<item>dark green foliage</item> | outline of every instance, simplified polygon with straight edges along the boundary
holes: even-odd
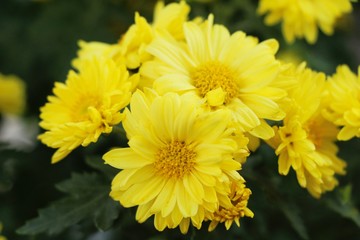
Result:
[[[93,173],[89,174],[89,173],[80,174],[74,173],[70,179],[56,185],[56,188],[61,191],[68,194],[68,197],[67,197],[55,202],[48,207],[44,209],[39,210],[39,216],[32,220],[28,221],[25,225],[18,229],[17,233],[21,234],[32,235],[45,232],[51,235],[59,233],[70,226],[76,224],[80,221],[88,218],[93,219],[96,226],[101,230],[108,230],[112,225],[114,220],[118,217],[119,209],[118,204],[113,201],[108,195],[109,189],[109,185],[103,182],[101,182],[98,175]]]
[[[336,190],[336,196],[333,198],[329,198],[325,200],[325,202],[328,206],[330,208],[342,216],[351,220],[360,228],[360,214],[353,201],[352,190],[352,189],[351,185],[347,185]]]

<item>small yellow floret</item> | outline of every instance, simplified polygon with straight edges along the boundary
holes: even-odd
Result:
[[[211,222],[208,229],[209,231],[213,231],[219,223],[225,223],[226,230],[229,230],[234,221],[239,228],[240,226],[240,218],[249,217],[253,218],[254,214],[247,206],[249,198],[251,194],[251,190],[245,187],[245,184],[241,182],[233,182],[231,186],[231,192],[229,196],[231,203],[229,206],[220,206],[218,210],[213,213],[210,218]]]

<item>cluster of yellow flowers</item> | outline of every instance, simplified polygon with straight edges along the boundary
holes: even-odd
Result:
[[[46,131],[38,137],[45,144],[57,150],[52,159],[53,164],[64,158],[74,149],[97,141],[101,133],[110,133],[115,125],[122,124],[128,139],[128,147],[112,149],[103,156],[105,163],[121,170],[113,180],[110,196],[125,207],[137,206],[136,221],[143,222],[153,215],[155,228],[159,230],[179,227],[182,233],[186,233],[190,225],[201,228],[203,222],[210,221],[209,232],[223,222],[228,230],[234,221],[239,227],[241,218],[255,216],[247,206],[251,192],[240,172],[251,151],[255,151],[262,139],[271,146],[279,157],[279,174],[287,175],[291,167],[295,170],[300,186],[307,189],[312,196],[318,198],[326,191],[332,190],[338,183],[335,174],[345,174],[346,163],[336,156],[338,149],[334,142],[360,136],[360,73],[356,75],[346,66],[340,66],[331,78],[307,68],[305,62],[297,66],[279,61],[275,56],[278,50],[278,42],[273,39],[261,41],[240,31],[230,33],[226,27],[214,23],[214,17],[189,19],[190,8],[184,1],[165,5],[161,2],[156,5],[153,24],[136,12],[135,22],[116,44],[81,41],[77,59],[72,62],[75,70],[71,70],[65,83],[56,83],[53,92],[45,106],[41,108],[41,125]],[[322,29],[328,29],[326,23],[320,22]],[[309,40],[314,39],[314,33],[309,33]]]

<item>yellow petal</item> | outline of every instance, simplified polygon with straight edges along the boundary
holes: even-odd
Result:
[[[156,198],[152,206],[151,207],[151,212],[154,213],[161,212],[162,217],[165,217],[170,214],[174,207],[176,202],[176,198],[174,194],[175,188],[175,181],[171,179],[169,179],[164,186],[162,190]]]
[[[115,149],[111,150],[105,154],[104,154],[103,158],[107,164],[111,165],[113,167],[120,169],[139,168],[152,163],[148,158],[143,158],[134,152],[132,149],[128,148],[117,148],[119,149]]]
[[[198,204],[193,200],[192,199],[185,189],[182,183],[178,181],[175,186],[176,190],[177,201],[177,205],[183,217],[190,217],[194,215],[195,215],[198,209]]]
[[[189,194],[198,204],[202,204],[202,203],[204,196],[204,190],[202,185],[199,181],[194,175],[190,173],[186,176],[184,176],[183,181],[183,182],[185,189]]]
[[[143,182],[135,184],[130,187],[125,191],[120,200],[123,205],[127,207],[132,206],[144,204],[154,199],[159,193],[162,189],[165,184],[165,180],[163,178],[159,177],[153,177],[148,179],[148,181]]]
[[[207,102],[210,106],[214,107],[223,105],[225,101],[226,92],[223,91],[221,87],[219,88],[214,89],[216,90],[212,90],[208,92],[207,92],[206,96]]]
[[[251,134],[255,136],[266,140],[272,138],[274,135],[275,134],[273,128],[268,125],[265,120],[260,119],[261,124],[250,131],[249,130],[250,134]]]
[[[350,139],[356,135],[359,131],[359,127],[356,127],[344,126],[340,131],[337,136],[338,140],[342,141],[346,141]]]

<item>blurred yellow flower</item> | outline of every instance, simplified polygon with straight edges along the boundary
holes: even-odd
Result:
[[[298,65],[302,63],[303,61],[302,57],[296,52],[291,50],[284,50],[280,52],[279,52],[278,56],[277,56],[280,61],[282,61],[283,64],[290,63],[295,64],[293,65]]]
[[[282,30],[286,41],[290,43],[294,42],[295,38],[305,38],[308,42],[312,44],[316,42],[318,35],[318,28],[327,35],[332,35],[334,30],[334,26],[338,18],[352,11],[351,0],[260,0],[258,8],[259,14],[267,14],[265,18],[265,24],[270,25],[274,25],[282,21]]]
[[[111,150],[103,156],[104,161],[117,169],[124,169],[113,179],[111,196],[125,207],[138,206],[136,218],[139,222],[143,222],[153,215],[155,228],[160,231],[166,228],[176,228],[178,225],[183,233],[187,232],[190,222],[199,230],[207,212],[215,212],[219,205],[219,196],[227,198],[230,191],[231,182],[243,179],[236,170],[240,170],[241,164],[232,157],[241,146],[232,137],[232,130],[228,128],[230,113],[224,109],[212,112],[205,112],[200,109],[200,102],[193,95],[185,94],[181,96],[174,93],[170,93],[160,96],[149,90],[146,94],[140,91],[134,93],[130,103],[131,113],[128,109],[124,110],[126,115],[123,125],[129,139],[129,148],[120,148]]]
[[[7,240],[7,238],[5,236],[1,235],[0,236],[0,240]],[[2,223],[0,221],[0,234],[1,234],[3,227]]]
[[[337,137],[340,140],[348,140],[354,137],[360,137],[360,65],[358,71],[358,75],[352,72],[347,65],[339,65],[336,72],[332,77],[328,77],[328,82],[327,87],[330,98],[329,101],[329,107],[326,112],[325,116],[335,124],[342,127],[342,128]]]
[[[2,75],[0,72],[0,113],[11,114],[15,114],[17,115],[23,113],[25,108],[26,102],[25,83],[21,79],[16,76],[12,75]]]
[[[224,25],[213,24],[213,15],[210,15],[207,21],[201,24],[190,22],[184,24],[185,42],[179,41],[165,34],[154,39],[147,49],[156,59],[144,63],[140,69],[141,76],[153,80],[153,87],[159,93],[176,92],[180,94],[191,92],[204,100],[206,107],[213,110],[220,109],[226,109],[231,110],[234,124],[240,132],[248,131],[255,136],[266,139],[272,137],[274,133],[271,127],[266,123],[265,119],[280,120],[284,117],[284,113],[276,102],[287,94],[285,90],[272,86],[280,70],[280,63],[273,57],[278,48],[277,40],[269,40],[259,43],[257,39],[248,36],[244,33],[239,31],[231,35]]]
[[[70,71],[65,83],[56,82],[53,91],[55,96],[48,96],[48,102],[41,109],[41,119],[40,126],[47,131],[38,137],[43,143],[50,147],[58,149],[52,157],[52,163],[58,162],[69,154],[73,150],[81,145],[86,146],[92,142],[96,142],[99,137],[102,133],[110,133],[112,130],[112,126],[117,124],[122,120],[123,116],[120,112],[130,101],[132,83],[125,66],[119,67],[110,59],[93,58],[92,60],[84,61],[81,65],[78,73],[74,71]]]
[[[275,153],[279,156],[278,165],[280,174],[287,175],[291,166],[296,172],[297,178],[301,187],[306,188],[313,197],[319,198],[323,192],[332,190],[338,183],[335,174],[345,174],[345,169],[346,163],[336,156],[338,149],[335,143],[338,130],[334,124],[324,118],[322,114],[324,108],[325,76],[323,73],[317,73],[305,68],[305,64],[301,64],[294,72],[299,84],[293,88],[289,90],[289,101],[285,107],[287,115],[283,121],[283,126],[279,127],[274,127],[276,131],[275,137],[267,142],[276,149]]]

